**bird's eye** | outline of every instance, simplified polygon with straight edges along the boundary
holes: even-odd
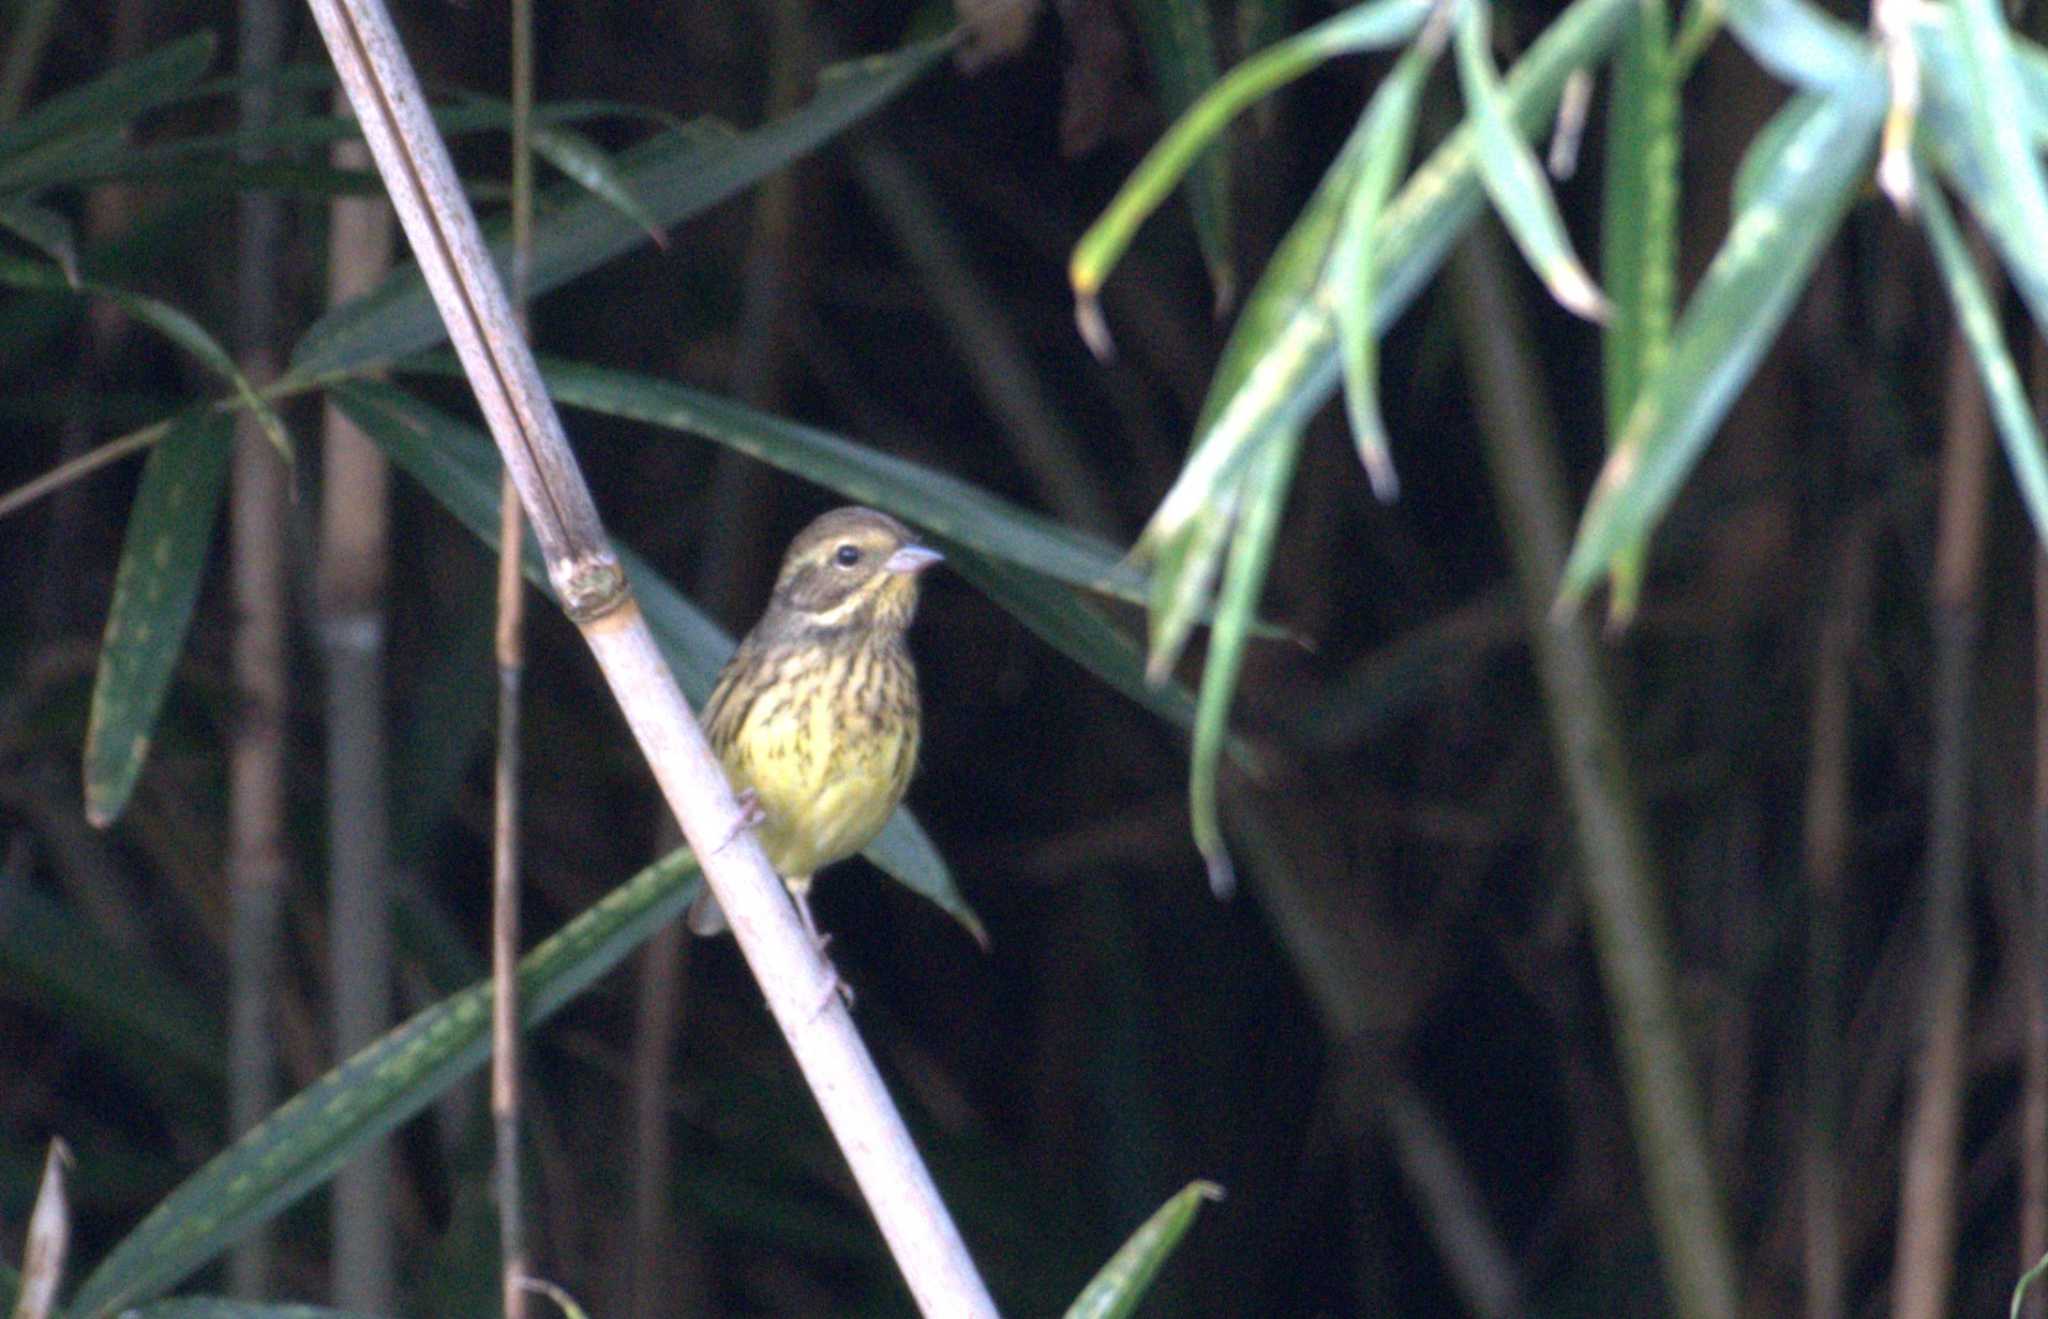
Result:
[[[859,563],[862,557],[862,552],[857,546],[850,544],[843,544],[837,548],[834,557],[835,562],[841,567],[851,567]]]

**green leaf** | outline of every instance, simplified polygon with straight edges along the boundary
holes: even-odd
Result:
[[[1923,176],[1916,187],[1925,226],[1989,400],[1998,431],[2038,536],[2048,544],[2048,458],[2025,385],[2005,342],[1995,302],[1987,290],[1937,184]]]
[[[1724,0],[1727,23],[1747,50],[1764,66],[1788,84],[1806,91],[1827,92],[1860,88],[1880,58],[1873,46],[1856,30],[1802,0]]]
[[[663,134],[620,156],[618,182],[640,200],[658,228],[667,228],[703,211],[810,152],[846,128],[870,116],[950,52],[951,37],[915,43],[889,55],[860,60],[826,71],[816,96],[803,107],[752,132],[736,135],[695,130]],[[294,374],[319,377],[397,360],[444,341],[446,332],[415,264],[399,268],[375,291],[329,312],[308,331],[293,354]],[[646,241],[642,226],[621,216],[610,202],[588,195],[578,186],[549,190],[536,217],[530,289],[536,296],[565,283]],[[510,268],[510,238],[499,225],[490,252],[501,274]]]
[[[1163,604],[1190,611],[1203,599],[1223,537],[1213,524],[1226,522],[1235,482],[1227,479],[1263,435],[1301,425],[1327,400],[1340,378],[1334,327],[1335,290],[1322,288],[1337,217],[1329,213],[1353,178],[1349,143],[1275,254],[1237,322],[1210,387],[1191,458],[1140,540],[1140,549],[1154,555],[1155,593],[1151,668],[1155,675],[1170,669],[1185,638],[1186,618],[1162,617]],[[1468,124],[1452,134],[1410,179],[1383,214],[1375,236],[1376,318],[1382,329],[1404,308],[1480,208],[1472,129]],[[1567,75],[1600,56],[1628,18],[1636,0],[1576,0],[1528,51],[1503,88],[1506,109],[1527,132],[1551,112]]]
[[[1113,625],[1083,595],[1009,562],[985,556],[964,543],[937,536],[931,538],[945,551],[949,566],[1038,637],[1125,696],[1161,718],[1186,730],[1194,727],[1195,700],[1185,687],[1173,682],[1154,684],[1146,680],[1141,652],[1129,634]]]
[[[1670,502],[1773,339],[1823,247],[1831,239],[1867,171],[1885,104],[1885,81],[1875,68],[1861,88],[1828,96],[1801,94],[1780,113],[1801,121],[1772,159],[1759,166],[1753,199],[1738,215],[1685,313],[1664,368],[1649,380],[1597,483],[1565,569],[1560,604],[1566,607],[1580,599],[1621,549],[1642,539]]]
[[[210,1117],[218,1104],[225,1073],[225,1047],[213,1009],[150,959],[111,942],[93,922],[35,888],[9,877],[0,929],[0,976],[10,997],[26,1001],[61,1024],[66,1033],[112,1061],[153,1096],[186,1115]]]
[[[87,818],[99,828],[112,824],[124,810],[142,766],[191,623],[232,453],[232,426],[228,417],[208,409],[182,414],[150,454],[130,513],[99,658],[84,751],[85,802]]]
[[[307,1305],[261,1303],[209,1297],[189,1297],[156,1302],[127,1311],[123,1319],[371,1319],[362,1313]]]
[[[199,1170],[167,1197],[85,1279],[66,1313],[69,1319],[109,1319],[162,1293],[331,1176],[355,1151],[389,1132],[481,1065],[489,1054],[490,986],[484,981],[421,1012],[308,1087]],[[678,916],[701,885],[687,850],[678,850],[623,884],[534,949],[521,962],[521,1021],[528,1028],[544,1020],[624,959],[665,922]]]
[[[0,226],[41,251],[55,263],[71,287],[78,288],[80,279],[75,232],[68,218],[57,212],[17,199],[0,203]]]
[[[1217,69],[1211,17],[1205,0],[1138,0],[1134,8],[1161,107],[1168,119],[1177,119],[1217,82]],[[1221,146],[1212,144],[1198,156],[1187,179],[1188,198],[1202,252],[1209,271],[1219,313],[1234,301],[1236,280],[1229,192],[1228,156]]]
[[[2009,1312],[2009,1319],[2019,1319],[2025,1297],[2031,1286],[2048,1274],[2048,1254],[2039,1261],[2020,1278],[2014,1289]]]
[[[1457,20],[1456,65],[1472,126],[1480,180],[1522,254],[1561,306],[1596,323],[1607,317],[1607,301],[1573,250],[1552,192],[1531,148],[1518,132],[1504,100],[1488,46],[1488,7],[1484,0],[1463,0]]]
[[[620,172],[612,156],[579,132],[563,127],[538,128],[533,136],[533,150],[560,172],[612,207],[643,230],[658,247],[667,247],[667,239],[656,219]]]
[[[483,433],[389,386],[359,381],[334,389],[332,398],[398,464],[489,548],[496,549],[500,484],[497,452]],[[651,629],[687,697],[701,706],[734,645],[719,627],[687,601],[657,570],[623,547],[617,547],[620,560]],[[864,854],[879,867],[953,917],[985,944],[985,927],[960,894],[942,857],[907,812],[899,808]],[[550,591],[544,568],[529,541],[524,565],[527,578],[546,594]]]
[[[289,463],[294,451],[280,417],[266,400],[260,396],[226,350],[193,318],[171,305],[149,297],[91,281],[74,284],[57,268],[0,257],[0,284],[26,290],[81,294],[110,300],[140,322],[157,331],[230,384],[242,406],[249,409],[275,447]]]
[[[1148,1219],[1086,1287],[1066,1313],[1066,1319],[1120,1319],[1133,1313],[1162,1266],[1190,1227],[1203,1201],[1221,1201],[1223,1190],[1211,1181],[1194,1181],[1175,1195]]]
[[[1960,88],[1942,90],[1960,97],[1968,142],[1952,144],[1951,150],[1982,162],[1980,171],[1958,172],[1957,177],[1970,191],[1970,200],[2038,327],[2048,334],[2048,254],[2042,250],[2042,236],[2048,233],[2048,196],[2018,75],[2015,51],[1999,0],[1956,0],[1959,67],[1963,75]]]
[[[1108,543],[1031,513],[959,479],[867,447],[837,435],[750,408],[730,400],[655,377],[558,359],[541,361],[542,377],[556,403],[701,436],[906,520],[924,530],[1067,583],[1139,604],[1144,598],[1144,583]]]
[[[1677,208],[1679,192],[1678,96],[1679,76],[1671,49],[1665,0],[1643,0],[1616,60],[1609,110],[1602,227],[1603,282],[1614,301],[1603,339],[1606,435],[1610,447],[1621,437],[1644,381],[1660,370],[1667,354],[1676,298]],[[1611,565],[1611,618],[1622,622],[1633,615],[1640,593],[1647,544],[1640,541],[1625,547]]]
[[[1376,495],[1385,502],[1398,496],[1398,482],[1378,401],[1377,372],[1378,327],[1375,316],[1375,269],[1373,236],[1386,201],[1409,161],[1420,94],[1442,43],[1427,28],[1376,90],[1367,110],[1362,164],[1343,213],[1332,254],[1330,284],[1333,290],[1347,411],[1358,451]]]
[[[1228,733],[1228,713],[1236,690],[1249,624],[1256,612],[1301,446],[1299,431],[1275,437],[1260,450],[1246,475],[1243,512],[1232,543],[1203,671],[1190,774],[1190,811],[1193,835],[1207,865],[1212,890],[1219,898],[1228,896],[1236,886],[1217,806],[1218,772]]]
[[[1370,0],[1270,47],[1239,65],[1201,96],[1147,154],[1100,217],[1079,240],[1070,259],[1070,281],[1076,293],[1085,335],[1098,339],[1089,329],[1094,297],[1144,221],[1212,145],[1233,118],[1252,103],[1340,55],[1387,48],[1407,39],[1420,27],[1429,10],[1429,0]]]
[[[199,32],[121,64],[96,79],[51,98],[0,133],[0,161],[8,161],[83,130],[130,124],[145,112],[180,99],[199,81],[212,61],[217,43],[210,32]]]

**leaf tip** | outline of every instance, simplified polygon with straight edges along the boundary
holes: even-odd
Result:
[[[1077,287],[1075,310],[1076,325],[1080,336],[1098,361],[1106,364],[1115,358],[1115,345],[1099,303],[1092,289],[1083,291]]]
[[[1236,875],[1233,864],[1227,852],[1219,849],[1204,856],[1209,886],[1215,898],[1220,901],[1226,901],[1233,897],[1236,889]]]

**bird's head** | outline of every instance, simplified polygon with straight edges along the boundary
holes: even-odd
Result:
[[[915,609],[919,575],[943,556],[917,543],[909,529],[890,516],[862,507],[846,507],[821,515],[798,534],[786,553],[771,599],[770,612],[782,626],[811,632],[878,629],[898,633],[907,628]]]

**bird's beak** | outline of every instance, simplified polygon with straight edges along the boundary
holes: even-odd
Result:
[[[910,544],[897,549],[884,563],[883,568],[890,573],[911,576],[916,576],[926,569],[943,561],[944,555],[922,545]]]

